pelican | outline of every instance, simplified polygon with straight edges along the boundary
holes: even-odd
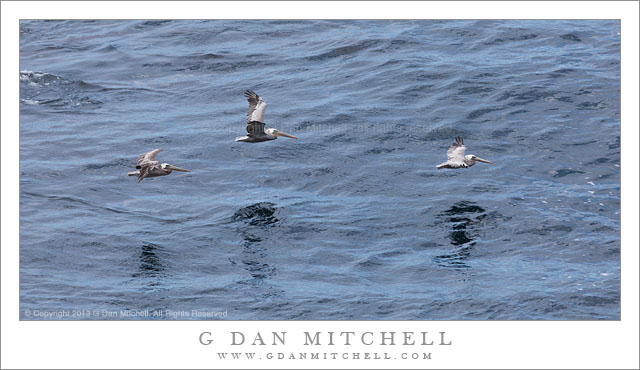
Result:
[[[246,90],[244,94],[249,103],[249,107],[247,115],[246,124],[247,136],[237,137],[234,141],[251,142],[260,142],[274,140],[281,136],[296,139],[298,138],[289,134],[280,131],[274,128],[269,128],[265,130],[264,118],[264,114],[267,104],[254,92],[250,90]]]
[[[493,162],[480,158],[472,154],[464,155],[466,148],[463,142],[463,138],[461,136],[457,136],[454,143],[451,145],[447,151],[447,155],[448,159],[446,162],[437,165],[437,169],[447,168],[452,169],[463,168],[467,168],[473,166],[476,162],[480,162],[492,164]]]
[[[136,171],[127,173],[130,176],[138,176],[138,183],[147,177],[153,177],[169,175],[172,171],[191,172],[185,169],[174,166],[167,163],[160,163],[154,159],[163,149],[156,149],[138,156],[137,162]]]

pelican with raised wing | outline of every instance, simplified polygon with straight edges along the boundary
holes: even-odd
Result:
[[[237,137],[234,141],[248,142],[253,143],[274,140],[281,136],[296,139],[298,138],[296,137],[273,128],[269,128],[265,130],[264,114],[267,104],[261,97],[251,90],[246,90],[244,94],[249,103],[249,107],[247,115],[246,124],[247,135],[242,137]]]
[[[154,150],[140,155],[137,160],[136,171],[127,173],[130,176],[138,176],[138,183],[145,178],[169,175],[172,171],[191,172],[188,170],[174,166],[167,163],[159,163],[155,158],[163,149],[156,149]]]
[[[448,160],[445,162],[437,165],[437,169],[447,168],[452,169],[463,168],[467,168],[473,166],[477,162],[487,163],[492,164],[493,162],[480,158],[472,154],[464,155],[466,147],[461,136],[457,136],[454,143],[451,145],[447,151],[447,156]]]

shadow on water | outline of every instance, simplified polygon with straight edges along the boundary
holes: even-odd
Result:
[[[256,288],[264,283],[265,281],[276,273],[276,268],[265,262],[269,252],[267,248],[262,245],[263,239],[268,237],[269,229],[280,221],[277,217],[277,208],[274,203],[263,202],[251,205],[240,209],[232,216],[233,222],[240,223],[237,229],[238,233],[243,237],[243,248],[241,254],[240,262],[244,265],[244,268],[252,278],[239,281],[238,284],[245,285]]]
[[[146,243],[141,247],[141,251],[139,257],[139,270],[131,276],[137,278],[155,278],[163,275],[165,268],[160,258],[158,257],[156,252],[159,246],[152,243]],[[160,284],[156,282],[149,285],[156,285]]]
[[[273,203],[265,202],[257,203],[240,209],[233,214],[233,222],[244,221],[252,226],[266,226],[277,223],[279,220],[274,215],[277,209]]]
[[[447,210],[442,212],[438,215],[439,223],[443,223],[450,229],[449,234],[449,238],[452,245],[457,248],[452,253],[436,256],[434,259],[439,266],[458,269],[466,269],[470,267],[464,262],[469,258],[471,251],[476,244],[475,239],[476,236],[475,227],[486,215],[485,209],[477,205],[473,202],[466,201],[462,201],[456,203]]]

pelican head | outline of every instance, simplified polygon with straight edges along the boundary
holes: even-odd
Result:
[[[174,166],[167,163],[162,163],[161,166],[162,170],[167,171],[165,172],[170,173],[174,170],[177,171],[186,172],[190,172],[189,170]]]
[[[477,162],[481,162],[491,164],[493,164],[493,162],[480,158],[472,154],[470,154],[464,156],[466,160],[474,163]]]
[[[280,131],[274,128],[270,128],[264,131],[266,132],[266,133],[275,137],[281,136],[290,138],[294,139],[298,139],[298,138],[294,136]]]

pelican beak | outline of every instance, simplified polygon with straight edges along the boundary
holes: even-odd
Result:
[[[178,167],[171,165],[169,165],[166,167],[172,170],[184,172],[190,172],[189,170]]]
[[[477,157],[476,158],[475,157],[476,161],[482,162],[484,163],[493,164],[493,162]]]
[[[279,131],[275,134],[278,136],[282,136],[294,139],[298,139],[298,138],[292,135]]]

